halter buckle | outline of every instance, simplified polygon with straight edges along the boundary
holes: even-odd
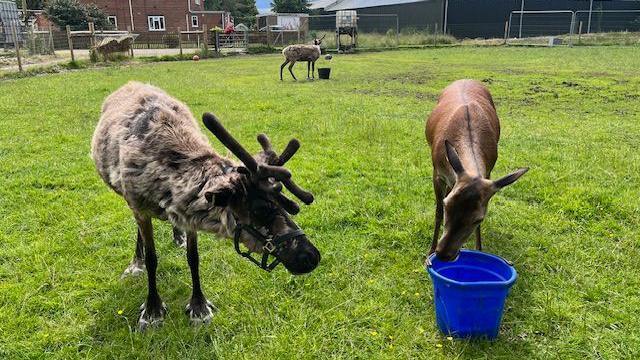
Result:
[[[271,254],[272,253],[275,251],[276,247],[273,243],[272,239],[270,238],[268,238],[265,242],[263,246],[263,249],[267,251],[267,252]]]

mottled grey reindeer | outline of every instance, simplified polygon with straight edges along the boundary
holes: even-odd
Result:
[[[282,184],[306,204],[313,202],[313,195],[299,188],[291,179],[291,173],[283,167],[299,148],[299,142],[293,138],[280,156],[275,153],[267,137],[261,134],[257,137],[264,150],[253,157],[230,135],[213,115],[207,113],[203,117],[204,124],[244,165],[238,164],[217,154],[212,148],[187,107],[156,87],[132,82],[112,93],[104,102],[101,117],[94,134],[92,144],[92,156],[101,177],[115,192],[124,197],[132,211],[138,227],[135,255],[124,275],[148,272],[148,296],[141,308],[139,327],[143,331],[147,326],[161,324],[167,309],[159,296],[156,285],[157,260],[151,218],[167,219],[174,227],[174,239],[179,245],[186,241],[187,258],[192,278],[192,295],[186,310],[193,324],[211,321],[213,306],[206,299],[201,289],[198,266],[197,231],[211,232],[222,237],[233,238],[238,252],[252,259],[247,252],[241,253],[238,243],[244,243],[249,250],[263,255],[262,269],[271,270],[280,261],[293,274],[307,273],[315,269],[320,260],[320,253],[289,215],[299,213],[300,207],[281,193]],[[270,255],[276,259],[267,267],[266,262]]]
[[[297,61],[307,61],[307,79],[310,79],[309,74],[311,73],[312,78],[315,78],[315,63],[321,55],[321,50],[320,46],[326,34],[321,39],[314,39],[313,45],[302,44],[290,45],[283,49],[282,53],[285,58],[285,62],[280,66],[280,80],[283,81],[283,70],[286,65],[290,64],[288,68],[294,80],[298,81],[292,70],[293,67]]]

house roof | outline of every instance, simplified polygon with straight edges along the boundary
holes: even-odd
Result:
[[[323,9],[326,11],[351,10],[355,9],[381,6],[394,5],[426,1],[428,0],[317,0],[312,2],[310,8],[315,9]]]

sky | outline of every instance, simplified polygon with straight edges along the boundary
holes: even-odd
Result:
[[[270,7],[271,0],[257,0],[256,3],[256,5],[258,9],[260,12],[267,11],[271,8]]]

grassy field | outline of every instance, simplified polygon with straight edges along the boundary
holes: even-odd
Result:
[[[640,357],[640,208],[640,135],[640,60],[634,47],[530,48],[478,48],[469,47],[375,53],[333,57],[332,81],[277,81],[280,57],[275,55],[115,67],[0,81],[0,346],[0,359],[128,358],[235,359],[321,358],[530,359],[636,359]],[[172,245],[170,226],[155,222],[160,294],[170,309],[164,327],[143,334],[133,331],[146,291],[146,278],[118,279],[133,255],[135,226],[127,204],[100,181],[89,156],[90,141],[104,97],[131,79],[158,85],[188,104],[198,117],[205,111],[215,112],[229,129],[254,152],[260,149],[254,135],[264,130],[280,148],[294,135],[302,141],[302,149],[289,165],[298,183],[314,192],[318,201],[298,214],[297,221],[323,253],[321,266],[309,276],[292,277],[281,268],[269,275],[234,253],[231,242],[201,236],[201,273],[204,291],[218,309],[211,325],[192,329],[183,311],[190,294],[190,279],[184,251]],[[421,264],[433,230],[434,200],[431,185],[431,168],[423,125],[442,88],[459,77],[483,80],[493,93],[502,122],[500,156],[493,176],[500,176],[520,166],[531,166],[529,174],[493,198],[483,228],[486,250],[513,260],[520,276],[508,301],[500,337],[495,342],[446,340],[435,328],[431,283]],[[302,78],[304,65],[297,65]]]

